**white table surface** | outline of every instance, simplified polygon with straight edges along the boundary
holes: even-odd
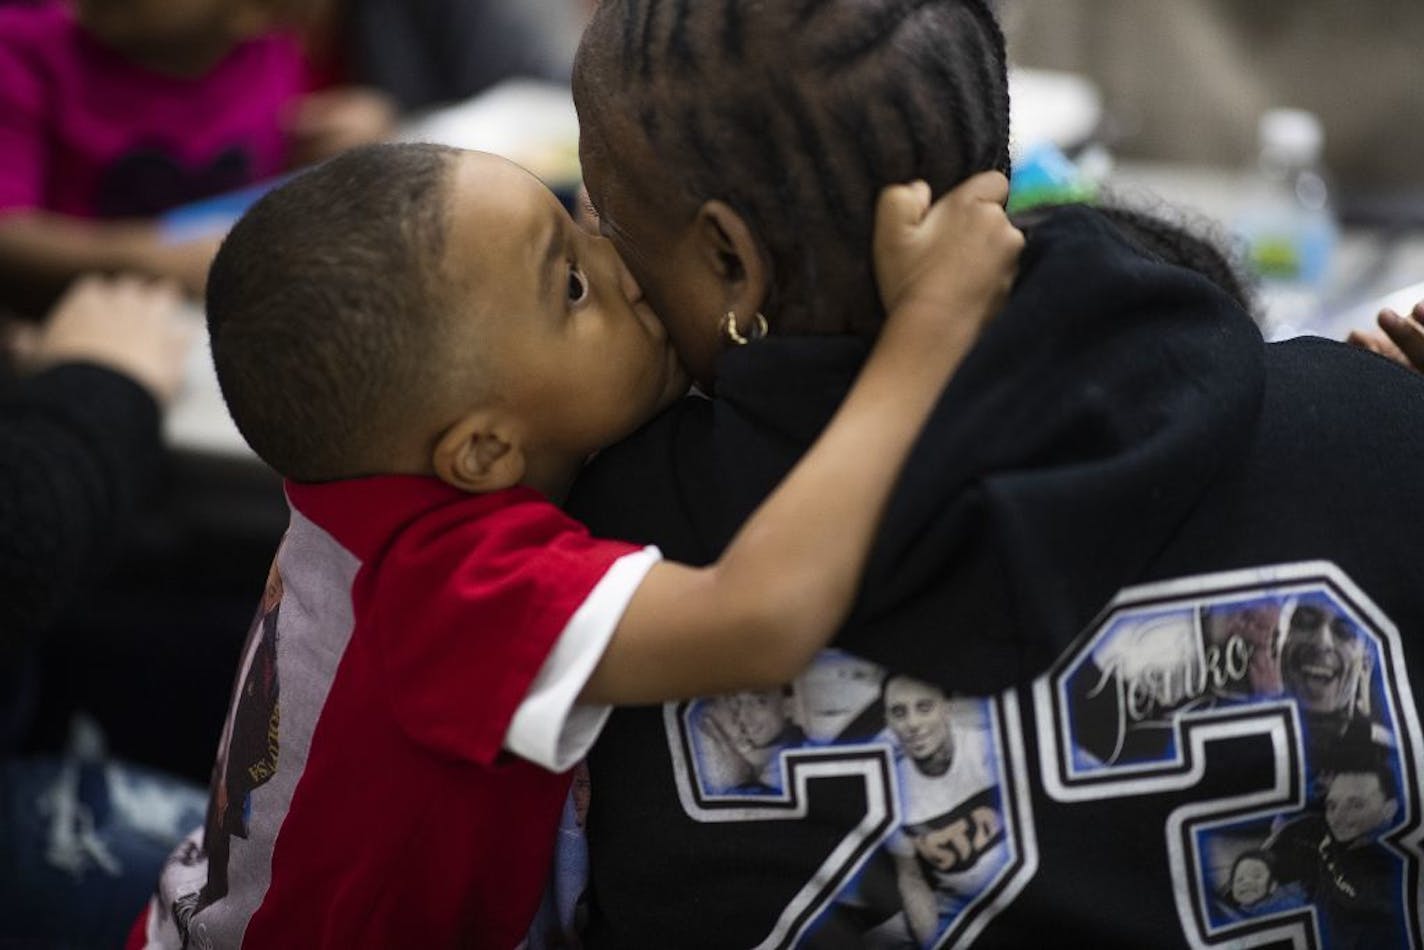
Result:
[[[188,355],[183,384],[164,421],[164,437],[171,446],[186,452],[243,458],[258,461],[240,434],[223,401],[212,364],[208,339],[201,309],[195,305],[187,307],[185,318],[191,320],[197,329],[196,338]]]
[[[1341,340],[1353,329],[1371,329],[1380,306],[1392,306],[1403,311],[1424,297],[1424,230],[1390,236],[1373,231],[1346,228],[1342,234],[1321,299],[1318,314],[1298,326],[1280,328],[1284,335],[1307,333]],[[1150,201],[1154,196],[1207,217],[1225,226],[1231,222],[1248,187],[1246,174],[1240,170],[1160,163],[1122,162],[1114,169],[1110,182],[1112,190],[1125,198]],[[1269,287],[1263,293],[1263,304],[1270,307]]]

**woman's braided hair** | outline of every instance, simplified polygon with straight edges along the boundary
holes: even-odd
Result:
[[[938,196],[979,170],[1009,170],[1009,104],[1004,34],[983,0],[622,0],[602,0],[581,49],[575,75],[582,103],[617,110],[637,125],[657,162],[679,180],[688,210],[711,198],[725,201],[739,212],[762,242],[773,266],[773,297],[767,305],[777,332],[874,332],[883,316],[874,287],[870,250],[875,200],[883,185],[923,178]]]

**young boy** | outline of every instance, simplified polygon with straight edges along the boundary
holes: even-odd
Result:
[[[527,173],[496,157],[429,146],[387,146],[353,151],[275,191],[251,210],[222,246],[209,285],[208,314],[217,373],[234,419],[257,453],[285,476],[293,514],[241,665],[219,752],[207,825],[173,855],[143,928],[149,946],[514,946],[524,934],[543,887],[570,767],[592,743],[611,705],[774,686],[789,680],[845,619],[890,484],[945,381],[1008,289],[1022,239],[1002,212],[1008,182],[998,174],[977,177],[932,208],[924,185],[888,189],[881,200],[875,259],[890,321],[859,381],[817,445],[712,566],[698,570],[662,561],[656,550],[592,538],[554,506],[585,459],[681,395],[688,381],[660,323],[609,242],[578,229],[551,194]],[[728,340],[743,340],[760,319],[728,314]]]

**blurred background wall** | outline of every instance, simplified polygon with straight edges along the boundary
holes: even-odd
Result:
[[[1248,163],[1255,154],[1257,119],[1268,108],[1284,106],[1308,109],[1320,115],[1326,132],[1326,163],[1348,194],[1382,190],[1424,193],[1424,3],[1419,0],[999,0],[1013,62],[1022,66],[1072,71],[1092,79],[1101,90],[1109,123],[1103,134],[1118,155],[1229,166]]]

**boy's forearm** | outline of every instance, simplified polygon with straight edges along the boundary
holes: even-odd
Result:
[[[700,571],[668,564],[650,572],[633,597],[585,693],[586,701],[647,702],[783,683],[795,677],[843,623],[853,604],[880,520],[900,472],[934,405],[981,330],[1009,293],[1024,239],[1003,214],[1009,181],[993,171],[973,176],[932,206],[925,182],[884,189],[878,202],[875,244],[877,283],[890,311],[874,350],[839,410],[813,447],[742,528],[717,563]]]
[[[762,579],[780,617],[774,619],[803,662],[832,636],[850,611],[881,516],[903,465],[930,412],[983,326],[1008,293],[1024,238],[1003,215],[1008,181],[996,172],[974,176],[932,206],[927,184],[887,187],[878,200],[875,245],[877,281],[890,312],[866,366],[820,439],[732,542],[721,563],[734,591]]]
[[[829,641],[849,613],[883,511],[903,464],[947,380],[972,344],[977,324],[961,324],[940,315],[934,339],[926,340],[921,329],[888,327],[836,415],[808,453],[744,525],[717,563],[701,569],[666,563],[656,565],[633,595],[610,643],[580,697],[586,703],[638,704],[780,685],[794,678]]]

